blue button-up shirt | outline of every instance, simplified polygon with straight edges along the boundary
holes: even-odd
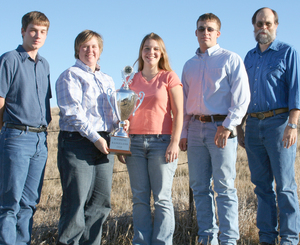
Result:
[[[272,110],[280,108],[300,109],[300,85],[299,56],[294,48],[282,42],[276,40],[262,53],[257,43],[257,47],[249,51],[245,58],[245,66],[248,74],[251,94],[251,100],[248,109],[248,113],[260,112]]]
[[[45,127],[51,121],[50,108],[51,89],[50,88],[50,74],[48,62],[37,53],[36,62],[32,60],[28,54],[21,45],[17,49],[3,54],[0,58],[0,96],[5,98],[5,107],[3,117],[3,122],[18,124],[37,127],[44,125]]]

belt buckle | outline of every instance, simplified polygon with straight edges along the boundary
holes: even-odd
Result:
[[[206,123],[206,121],[201,119],[205,117],[204,115],[199,115],[199,121],[203,123]]]
[[[264,113],[260,112],[258,112],[257,114],[256,112],[256,117],[260,120],[264,120],[265,118],[265,117]]]

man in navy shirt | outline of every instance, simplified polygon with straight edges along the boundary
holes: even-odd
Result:
[[[1,130],[0,137],[0,244],[30,244],[33,215],[36,209],[36,205],[39,201],[43,179],[44,170],[47,157],[46,130],[47,126],[51,119],[50,112],[50,96],[51,98],[49,67],[48,62],[38,54],[38,50],[42,47],[46,39],[50,22],[47,17],[42,13],[34,11],[23,16],[21,34],[22,32],[23,43],[15,50],[3,54],[0,58],[0,126]]]
[[[300,222],[299,207],[294,167],[296,153],[297,127],[300,105],[300,84],[299,57],[295,49],[289,45],[275,39],[278,25],[278,16],[276,12],[268,8],[263,8],[256,11],[252,18],[254,29],[255,38],[258,43],[256,47],[248,52],[245,58],[245,65],[249,79],[251,95],[251,100],[248,110],[248,116],[246,121],[245,138],[242,127],[238,127],[239,144],[246,148],[251,176],[251,180],[255,185],[255,192],[258,198],[257,225],[261,244],[275,244],[278,234],[278,226],[276,201],[277,197],[279,212],[281,244],[298,244],[299,238]],[[276,193],[274,188],[276,180]]]

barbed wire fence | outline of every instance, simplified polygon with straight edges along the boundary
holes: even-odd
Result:
[[[190,186],[189,189],[189,207],[187,211],[189,212],[190,217],[193,217],[194,213],[194,205],[193,192]],[[48,129],[47,132],[50,133],[59,133],[60,129]],[[128,171],[126,170],[114,170],[113,173],[114,174],[126,173]],[[44,178],[44,181],[50,181],[59,180],[60,182],[60,178],[58,177],[54,178]],[[184,161],[186,162],[178,163],[178,166],[188,165],[188,161]],[[242,163],[248,163],[248,161],[246,160],[238,160]],[[298,152],[297,156],[296,157],[296,161],[300,159],[299,153]],[[175,178],[177,178],[176,173],[174,177]],[[299,152],[299,150],[300,149],[296,150]]]

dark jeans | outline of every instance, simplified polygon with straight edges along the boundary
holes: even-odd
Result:
[[[69,132],[61,131],[58,140],[58,166],[60,173],[63,194],[61,206],[61,216],[59,222],[59,233],[58,244],[71,244],[75,245],[80,244],[97,245],[101,244],[102,226],[108,215],[111,209],[111,204],[110,197],[111,191],[114,156],[101,153],[88,139],[83,137],[78,132]],[[101,133],[101,136],[108,140],[108,135],[105,133]]]

